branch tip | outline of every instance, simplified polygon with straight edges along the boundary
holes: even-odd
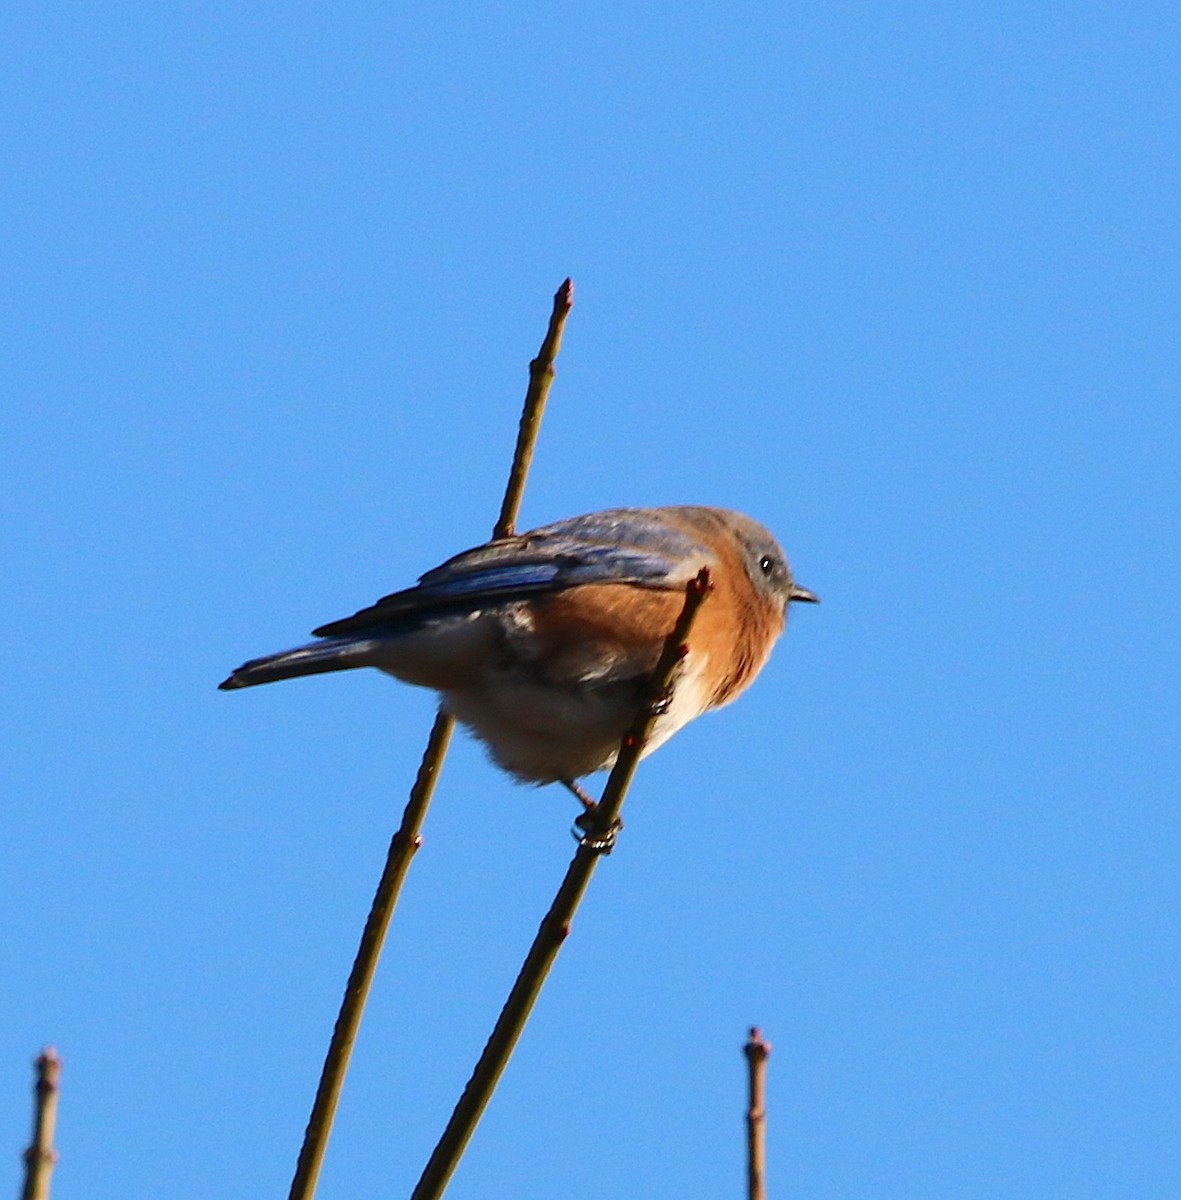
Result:
[[[453,718],[442,712],[437,715],[399,828],[391,840],[386,864],[377,888],[330,1043],[289,1194],[289,1200],[311,1200],[359,1023],[386,931],[411,859],[423,843],[419,833],[455,723]],[[572,304],[573,284],[567,277],[554,297],[554,306],[537,360],[530,364],[530,380],[519,425],[517,442],[499,517],[492,531],[493,540],[513,535],[521,499],[566,317]]]
[[[32,1140],[22,1156],[25,1167],[25,1177],[21,1195],[23,1200],[48,1200],[51,1174],[59,1156],[53,1146],[59,1088],[61,1061],[54,1047],[46,1045],[34,1061],[36,1076],[33,1092],[35,1097]]]
[[[747,1153],[747,1200],[765,1200],[765,1125],[766,1117],[765,1094],[765,1064],[772,1047],[763,1039],[760,1028],[752,1026],[749,1031],[749,1038],[743,1048],[748,1064]]]

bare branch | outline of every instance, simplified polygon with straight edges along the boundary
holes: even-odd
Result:
[[[611,850],[619,826],[618,813],[645,744],[675,682],[675,673],[686,652],[686,639],[698,609],[709,589],[709,574],[705,568],[686,587],[685,602],[680,617],[668,638],[651,682],[647,701],[622,739],[619,754],[599,803],[586,814],[583,824],[585,834],[537,934],[482,1055],[412,1195],[412,1200],[436,1200],[441,1196],[500,1077],[560,947],[569,933],[571,922],[599,859]]]
[[[752,1026],[744,1051],[748,1064],[748,1087],[749,1095],[747,1115],[747,1200],[765,1200],[765,1063],[771,1051],[771,1045],[764,1041],[758,1028]]]
[[[513,462],[500,514],[493,531],[493,540],[514,535],[526,476],[530,465],[542,414],[554,375],[554,362],[558,353],[566,319],[573,303],[573,281],[567,278],[555,294],[549,326],[537,356],[529,365],[529,383],[521,417]]]
[[[389,923],[411,860],[421,843],[420,831],[454,727],[454,718],[441,712],[436,717],[400,826],[391,841],[385,866],[381,876],[346,988],[320,1079],[289,1194],[289,1200],[309,1200],[313,1195],[353,1044]],[[493,531],[494,538],[512,535],[548,391],[554,375],[553,364],[573,295],[572,282],[567,278],[556,293],[549,326],[538,355],[530,364],[530,377],[511,469],[500,514]]]
[[[52,1145],[55,1125],[61,1062],[53,1047],[46,1047],[34,1062],[37,1073],[34,1089],[35,1107],[32,1142],[24,1154],[25,1172],[22,1200],[49,1200],[50,1177],[58,1156]]]

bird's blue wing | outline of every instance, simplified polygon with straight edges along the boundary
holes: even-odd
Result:
[[[569,519],[512,538],[502,539],[460,554],[422,576],[417,586],[389,595],[350,617],[321,626],[313,632],[318,636],[336,637],[383,626],[400,627],[437,616],[591,583],[624,583],[653,588],[677,588],[713,558],[708,549],[684,531],[671,526],[652,510],[616,509]]]

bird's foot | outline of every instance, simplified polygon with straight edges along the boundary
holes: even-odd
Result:
[[[612,852],[618,832],[623,828],[622,821],[617,817],[609,829],[601,828],[598,818],[598,804],[573,780],[562,780],[563,785],[580,801],[584,811],[576,818],[571,834],[581,844],[599,853],[608,854]]]

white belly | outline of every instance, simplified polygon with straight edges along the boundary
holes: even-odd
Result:
[[[555,686],[518,671],[496,671],[476,685],[442,691],[443,706],[486,744],[493,759],[504,769],[523,781],[542,783],[574,779],[614,765],[621,737],[636,714],[635,683],[591,686]],[[667,710],[659,716],[643,753],[649,753],[709,707],[709,697],[701,681],[702,661],[690,656],[683,665]]]

